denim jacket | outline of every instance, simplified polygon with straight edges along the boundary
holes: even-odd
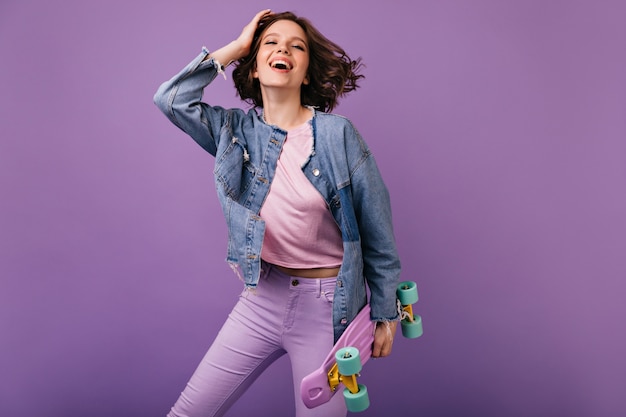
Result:
[[[400,273],[400,264],[393,234],[389,196],[370,150],[349,120],[340,116],[312,110],[313,148],[309,157],[302,167],[303,172],[324,198],[342,233],[344,257],[337,279],[333,302],[333,326],[336,341],[367,301],[367,287],[370,292],[371,319],[378,321],[398,320],[398,311],[395,292]],[[167,117],[215,158],[214,175],[218,197],[226,220],[229,233],[227,259],[248,288],[254,288],[258,282],[261,270],[261,254],[265,225],[259,214],[272,182],[280,153],[287,134],[284,130],[266,123],[256,110],[227,109],[202,102],[203,91],[223,70],[220,64],[211,58],[204,60],[209,53],[204,47],[202,53],[171,79],[160,86],[154,97],[154,102]]]

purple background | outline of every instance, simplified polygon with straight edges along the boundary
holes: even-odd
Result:
[[[397,337],[393,357],[368,363],[361,380],[369,386],[372,405],[363,417],[403,412],[411,416],[574,416],[605,417],[626,415],[626,162],[626,8],[621,1],[372,1],[322,0],[314,2],[259,1],[82,1],[2,0],[0,10],[0,414],[15,417],[165,416],[227,315],[241,286],[224,261],[226,232],[213,187],[213,159],[167,121],[151,102],[157,86],[193,58],[203,45],[213,49],[233,39],[257,9],[292,10],[310,18],[321,31],[367,63],[364,87],[343,101],[337,112],[351,118],[373,149],[391,193],[405,278],[418,281],[421,299],[415,310],[424,317],[425,336],[416,342]],[[287,358],[269,369],[228,415],[289,416],[293,406]],[[230,81],[217,80],[211,91],[216,103],[239,106]]]

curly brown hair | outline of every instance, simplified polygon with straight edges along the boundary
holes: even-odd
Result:
[[[358,80],[365,77],[357,72],[362,68],[361,57],[353,61],[342,48],[322,35],[307,19],[297,16],[291,12],[283,12],[265,16],[261,19],[255,32],[250,52],[247,56],[239,59],[233,72],[233,78],[239,96],[245,101],[257,107],[263,107],[263,102],[259,80],[253,77],[261,38],[264,31],[275,22],[281,20],[289,20],[298,24],[304,31],[307,37],[309,53],[308,84],[301,86],[301,105],[309,105],[326,112],[332,111],[338,103],[338,98],[358,88]]]

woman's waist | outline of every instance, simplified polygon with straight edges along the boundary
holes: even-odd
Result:
[[[273,264],[274,267],[285,274],[290,276],[302,278],[311,278],[315,279],[324,278],[329,278],[338,276],[340,268],[340,266],[332,267],[303,268],[291,268]]]

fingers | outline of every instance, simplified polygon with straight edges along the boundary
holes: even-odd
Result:
[[[372,350],[372,357],[377,358],[387,356],[389,355],[391,349],[388,345],[387,343],[381,342],[377,342],[375,339]]]
[[[244,32],[250,32],[254,33],[261,19],[266,16],[272,14],[271,9],[266,9],[257,13],[249,23],[244,29]]]
[[[240,35],[236,41],[240,48],[243,56],[247,55],[250,49],[253,40],[254,34],[258,26],[261,19],[266,16],[272,13],[270,9],[266,9],[257,13],[253,18],[243,29]]]
[[[372,351],[372,357],[378,358],[381,357],[385,357],[390,355],[392,348],[392,342],[388,340],[380,341],[376,341],[376,338],[375,340]]]
[[[264,16],[272,13],[271,10],[272,9],[264,9],[266,10],[262,10],[256,14],[253,20],[257,22],[261,20]]]

